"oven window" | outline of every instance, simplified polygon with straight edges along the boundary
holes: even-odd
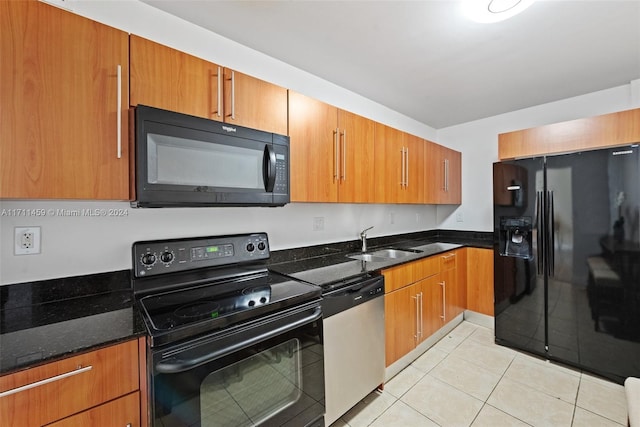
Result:
[[[300,343],[298,339],[292,339],[234,364],[221,369],[208,375],[201,385],[200,395],[201,427],[244,426],[258,425],[296,403],[301,397],[300,354]]]
[[[152,184],[163,184],[258,189],[264,190],[264,183],[262,173],[263,152],[259,150],[229,145],[189,139],[166,135],[151,134],[147,134],[148,165],[148,182]]]

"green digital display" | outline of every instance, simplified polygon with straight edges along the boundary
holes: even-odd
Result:
[[[219,252],[220,251],[220,247],[218,246],[208,246],[210,247],[206,247],[206,252],[209,253]]]

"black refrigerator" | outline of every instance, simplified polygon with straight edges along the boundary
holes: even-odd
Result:
[[[636,144],[622,147],[499,162],[493,164],[494,198],[494,281],[495,337],[496,343],[532,353],[556,361],[562,362],[621,383],[629,376],[640,377],[640,150]]]

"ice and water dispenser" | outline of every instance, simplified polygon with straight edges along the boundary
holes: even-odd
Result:
[[[533,251],[532,238],[533,234],[531,217],[502,217],[500,220],[499,245],[500,255],[504,256],[528,259],[533,259]]]

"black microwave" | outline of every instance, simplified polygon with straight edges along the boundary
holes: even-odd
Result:
[[[131,205],[135,207],[187,207],[210,206],[282,206],[290,201],[289,182],[289,138],[290,137],[141,105],[134,108],[132,121],[135,127],[135,200]]]

